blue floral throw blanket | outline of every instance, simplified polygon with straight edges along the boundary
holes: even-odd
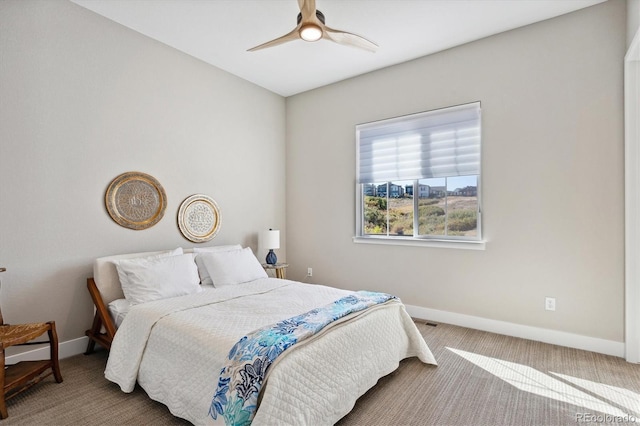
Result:
[[[384,303],[397,297],[384,293],[360,291],[337,300],[332,303],[305,313],[259,329],[240,339],[229,352],[227,364],[221,371],[216,391],[209,410],[209,415],[215,423],[238,426],[250,425],[257,409],[258,397],[268,370],[277,357],[290,347],[316,334],[329,324],[352,313],[365,310],[371,306]]]

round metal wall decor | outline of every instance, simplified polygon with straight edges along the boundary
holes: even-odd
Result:
[[[209,241],[214,238],[219,229],[221,222],[221,216],[217,205],[212,198],[202,194],[196,194],[189,197],[183,201],[179,209],[178,216],[178,225],[181,232],[186,239],[193,242],[204,242]]]
[[[118,176],[110,183],[105,196],[105,202],[108,213],[115,222],[124,227],[136,230],[148,229],[162,219],[167,206],[166,194],[161,184],[153,177],[147,174],[139,172],[127,172]]]

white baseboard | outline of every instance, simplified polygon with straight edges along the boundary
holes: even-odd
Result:
[[[579,349],[620,357],[624,357],[625,349],[624,343],[553,330],[529,326],[455,313],[443,311],[405,304],[408,314],[415,318],[439,322],[515,337],[538,341],[551,344]]]
[[[63,342],[59,342],[58,348],[58,355],[59,359],[67,358],[76,355],[84,353],[86,350],[88,342],[88,337],[83,337]],[[14,364],[21,361],[31,361],[35,360],[48,359],[50,354],[50,350],[48,344],[44,344],[35,349],[6,357],[5,364]]]

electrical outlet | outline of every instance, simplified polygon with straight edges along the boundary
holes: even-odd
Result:
[[[552,297],[546,297],[545,300],[545,310],[550,311],[555,311],[556,309],[556,299]]]
[[[312,277],[313,275],[313,271],[311,267],[308,267],[307,275],[308,277]]]

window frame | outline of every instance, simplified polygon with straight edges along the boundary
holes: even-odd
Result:
[[[405,179],[413,181],[413,235],[388,235],[389,230],[387,225],[387,235],[373,235],[364,233],[365,196],[364,191],[366,185],[378,185],[383,182],[358,182],[358,178],[360,159],[360,138],[357,124],[356,129],[356,175],[355,194],[356,198],[355,225],[355,234],[353,238],[354,243],[399,245],[482,250],[486,248],[482,227],[482,168],[480,167],[477,175],[477,220],[476,225],[477,237],[457,236],[418,235],[419,230],[415,225],[419,221],[418,212],[418,206],[419,198],[415,196],[419,189],[420,179]],[[388,120],[395,123],[403,119],[410,120],[414,117],[426,113],[422,112],[378,121],[383,122]],[[387,203],[387,222],[389,215],[389,186],[394,181],[387,181],[386,199]],[[482,161],[482,126],[480,120],[480,164]],[[449,107],[431,110],[435,112]],[[450,211],[446,211],[447,217]]]

